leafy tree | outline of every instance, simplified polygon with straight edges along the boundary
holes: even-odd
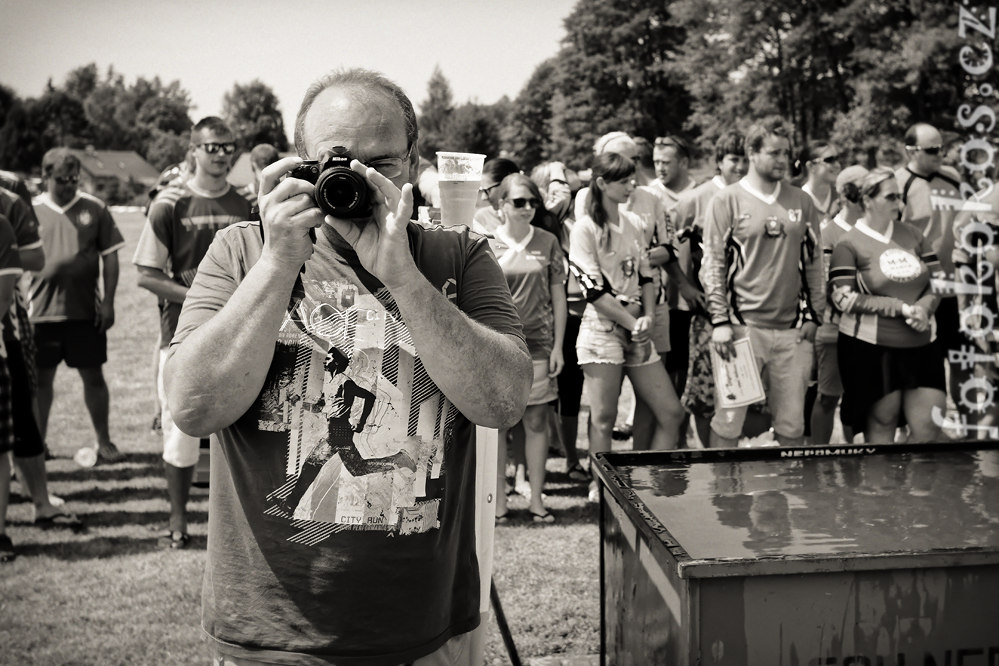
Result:
[[[235,134],[237,145],[240,150],[249,150],[259,143],[271,143],[280,151],[285,151],[289,148],[278,99],[271,88],[257,78],[247,84],[236,83],[223,97],[222,116]]]
[[[551,94],[556,78],[556,59],[550,58],[537,66],[515,100],[511,103],[508,121],[501,127],[500,134],[502,147],[525,171],[546,160],[550,154],[549,138],[552,113],[551,106]]]
[[[432,161],[436,159],[435,155],[438,150],[445,150],[442,146],[450,144],[449,137],[449,124],[451,116],[454,111],[453,94],[449,83],[438,65],[434,70],[428,82],[427,99],[420,107],[418,120],[420,129],[420,153]]]
[[[557,59],[557,80],[552,93],[550,131],[551,155],[567,162],[581,162],[589,159],[593,140],[606,132],[618,130],[649,137],[680,129],[688,115],[689,97],[670,62],[683,39],[683,31],[673,24],[670,4],[655,0],[586,0],[577,4],[565,22],[567,33]]]
[[[500,129],[505,120],[503,111],[505,106],[509,106],[509,99],[493,105],[482,105],[470,102],[454,109],[448,120],[446,127],[446,135],[442,139],[439,150],[480,153],[491,157],[499,155],[501,143]]]
[[[69,72],[66,77],[63,87],[66,93],[80,101],[84,102],[99,84],[99,75],[96,63],[90,63],[90,64],[79,67]]]

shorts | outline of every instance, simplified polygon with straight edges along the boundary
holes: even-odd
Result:
[[[588,309],[582,320],[576,348],[578,362],[580,366],[592,363],[600,363],[634,367],[661,362],[652,340],[639,343],[631,340],[630,332],[614,322],[599,317]]]
[[[540,405],[555,401],[558,397],[556,377],[549,377],[549,361],[544,359],[532,359],[534,376],[528,401],[526,406]]]
[[[173,421],[165,395],[163,375],[163,369],[169,349],[160,349],[159,370],[157,378],[157,390],[161,408],[161,424],[164,445],[163,460],[174,467],[183,468],[196,466],[200,455],[200,438],[188,435],[180,430]]]
[[[953,297],[941,298],[935,314],[935,319],[937,327],[936,331],[942,353],[946,354],[947,350],[954,349],[956,350],[969,343],[969,339],[960,331],[960,316],[957,299]]]
[[[946,391],[946,380],[943,350],[939,339],[921,347],[907,348],[895,348],[871,344],[841,333],[839,337],[839,365],[844,391],[843,402],[840,409],[843,423],[852,427],[855,432],[863,432],[867,426],[867,417],[873,405],[889,393],[920,388],[929,388]]]
[[[749,337],[758,368],[759,368],[772,418],[773,428],[776,434],[789,439],[801,438],[804,432],[805,396],[811,375],[814,358],[813,344],[806,340],[799,341],[800,329],[766,329],[749,326],[733,326],[734,339]],[[730,408],[718,407],[718,389],[716,385],[715,410],[710,427],[719,435],[728,439],[736,439],[741,436],[747,410],[746,406]]]
[[[10,382],[13,392],[10,403],[13,410],[13,453],[16,458],[33,458],[44,453],[44,443],[35,417],[32,399],[35,393],[30,384],[31,380],[28,362],[25,357],[23,347],[18,340],[5,341],[8,355],[7,361]]]
[[[566,323],[563,346],[564,367],[557,377],[559,408],[559,414],[563,417],[576,417],[579,413],[584,377],[582,371],[579,366],[576,351],[576,342],[580,327],[581,317],[569,314],[566,319]]]
[[[58,366],[64,360],[69,367],[76,368],[97,367],[103,365],[107,360],[107,343],[106,334],[94,326],[92,322],[83,320],[35,323],[36,363],[39,368],[52,368]]]
[[[837,342],[817,342],[815,344],[815,351],[817,371],[817,386],[819,394],[834,397],[843,395],[843,386],[840,376],[838,361],[838,351]]]
[[[690,332],[691,324],[693,317],[693,312],[688,310],[671,310],[670,315],[670,346],[666,355],[666,368],[668,373],[687,372],[689,360]]]

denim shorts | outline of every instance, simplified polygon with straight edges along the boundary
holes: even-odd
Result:
[[[638,343],[631,340],[631,333],[623,327],[607,319],[598,316],[591,310],[587,310],[582,320],[576,346],[578,363],[580,366],[593,363],[599,363],[634,367],[661,362],[654,343],[650,340]]]

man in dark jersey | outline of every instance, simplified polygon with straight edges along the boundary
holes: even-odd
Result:
[[[249,219],[251,205],[226,179],[231,167],[235,145],[232,132],[219,117],[205,117],[191,129],[191,152],[195,166],[191,177],[163,189],[150,206],[146,224],[140,237],[133,260],[139,272],[138,284],[160,297],[161,319],[161,369],[187,292],[202,260],[217,231],[233,223]],[[171,508],[168,529],[161,542],[164,547],[185,548],[190,541],[187,529],[186,508],[195,467],[200,453],[200,439],[185,434],[177,428],[162,397],[162,390],[158,390],[161,406],[160,420],[164,442],[164,465]]]
[[[418,158],[418,133],[413,105],[397,85],[370,71],[353,69],[331,73],[308,88],[295,125],[296,147],[302,158],[323,160],[330,152],[346,153],[374,202],[371,216],[355,220],[324,216],[313,199],[313,184],[287,175],[302,159],[287,157],[265,168],[259,193],[261,221],[235,224],[218,233],[191,286],[164,371],[167,398],[178,426],[194,436],[213,435],[208,550],[201,621],[219,662],[394,664],[458,663],[468,659],[472,632],[479,624],[479,571],[475,553],[475,424],[493,428],[513,426],[524,413],[533,373],[521,326],[502,273],[485,240],[463,231],[411,223]],[[341,388],[347,378],[375,399],[353,399],[349,447],[336,424],[338,444],[314,476],[303,469],[316,445],[331,436],[330,418],[344,420]],[[329,368],[332,347],[351,361],[343,370]],[[375,466],[356,464],[355,452]],[[307,489],[295,489],[305,473]]]

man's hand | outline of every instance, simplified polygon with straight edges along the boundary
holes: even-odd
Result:
[[[652,332],[654,320],[652,316],[641,316],[636,319],[631,331],[631,336],[632,340],[639,343],[644,342],[650,338]]]
[[[681,296],[690,304],[694,306],[699,306],[701,310],[706,311],[707,307],[706,297],[703,291],[690,282],[681,282],[678,289]]]
[[[646,252],[650,265],[656,267],[664,265],[670,258],[670,253],[664,246],[656,246],[647,250]]]
[[[903,305],[902,309],[902,313],[905,319],[906,324],[918,332],[925,332],[929,327],[929,317],[928,313],[922,306],[916,305]]]
[[[814,341],[817,329],[817,323],[810,321],[805,321],[802,325],[799,331],[799,335],[797,341],[799,343],[804,340],[806,340],[811,343],[814,343]]]
[[[548,377],[555,377],[559,375],[563,369],[565,364],[561,348],[556,347],[551,351],[549,359],[549,368]]]
[[[717,352],[721,359],[726,361],[734,355],[734,346],[733,344],[734,332],[731,326],[727,324],[722,324],[714,327],[712,331],[711,341],[713,349]]]
[[[407,227],[413,211],[413,195],[411,183],[404,184],[401,190],[390,180],[374,169],[366,166],[356,160],[351,160],[351,169],[364,177],[372,188],[373,215],[366,224],[360,225],[352,221],[326,216],[325,221],[335,229],[353,248],[363,267],[389,289],[404,284],[412,278],[417,269],[410,250],[407,232]]]
[[[115,321],[115,315],[113,302],[108,301],[102,301],[97,311],[95,318],[95,327],[101,332],[105,332],[112,327]]]
[[[278,264],[299,270],[312,254],[315,247],[309,231],[323,224],[323,215],[312,197],[314,186],[307,181],[295,178],[281,178],[288,172],[303,161],[297,157],[287,157],[267,166],[262,170],[258,201],[265,242],[263,252]]]

